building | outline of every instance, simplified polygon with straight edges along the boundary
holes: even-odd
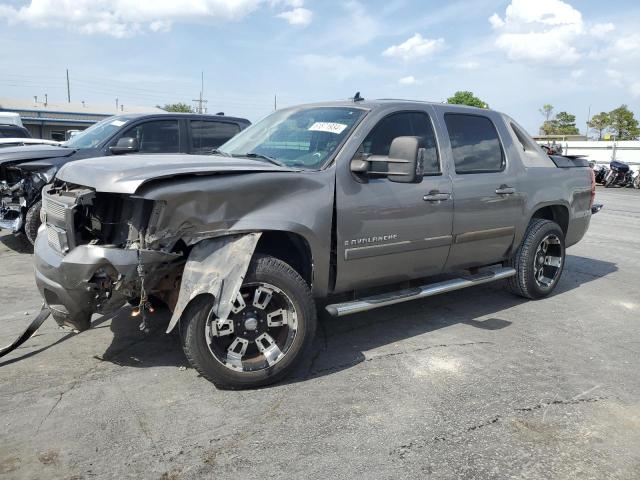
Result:
[[[0,112],[14,112],[19,114],[24,125],[34,138],[62,141],[67,139],[71,130],[83,130],[94,123],[113,115],[129,113],[156,113],[164,111],[156,107],[145,107],[114,104],[110,106],[86,102],[62,103],[42,102],[35,98],[31,100],[5,99],[0,98]]]

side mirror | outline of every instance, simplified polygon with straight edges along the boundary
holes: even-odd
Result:
[[[111,146],[110,149],[111,153],[115,155],[122,154],[137,152],[139,151],[139,143],[137,138],[128,137],[124,137],[119,139],[115,146]]]
[[[392,182],[403,183],[421,183],[424,171],[424,150],[420,145],[420,141],[419,137],[404,136],[395,138],[391,144],[388,156],[384,156],[372,155],[363,159],[358,159],[354,158],[351,162],[351,171],[358,174],[385,176]],[[386,165],[385,169],[378,166]]]

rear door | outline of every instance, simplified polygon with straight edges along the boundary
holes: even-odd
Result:
[[[421,183],[393,183],[385,177],[361,177],[350,170],[350,158],[338,164],[336,193],[337,235],[337,267],[336,292],[422,277],[440,273],[445,263],[450,248],[453,211],[450,179],[442,167],[430,109],[426,105],[424,110],[387,113],[381,112],[377,118],[368,120],[368,131],[362,134],[363,140],[355,156],[372,155],[388,155],[392,139],[401,136],[420,136],[424,150],[425,174]]]
[[[484,113],[469,113],[459,110],[445,111],[441,119],[450,144],[453,168],[452,176],[455,207],[453,222],[453,235],[454,239],[447,264],[447,269],[453,269],[484,265],[503,260],[509,253],[514,240],[515,228],[522,214],[523,196],[518,192],[517,175],[518,164],[508,160],[496,123],[490,116],[491,112]]]

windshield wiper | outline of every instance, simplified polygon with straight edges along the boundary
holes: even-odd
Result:
[[[217,149],[213,149],[210,153],[212,155],[219,155],[228,157],[231,156],[230,154],[221,150]]]
[[[288,166],[284,163],[274,158],[261,154],[250,152],[252,153],[242,154],[243,155],[237,154],[233,156],[251,158],[263,159],[275,165],[282,167],[286,167]]]

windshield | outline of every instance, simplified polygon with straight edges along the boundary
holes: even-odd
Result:
[[[218,153],[236,156],[267,157],[276,163],[291,167],[310,169],[320,169],[332,155],[364,114],[364,110],[358,108],[338,107],[308,107],[275,112],[242,132],[218,148]]]
[[[95,124],[83,131],[75,135],[61,145],[72,148],[81,149],[96,148],[105,140],[127,123],[129,119],[122,117],[110,117]]]

